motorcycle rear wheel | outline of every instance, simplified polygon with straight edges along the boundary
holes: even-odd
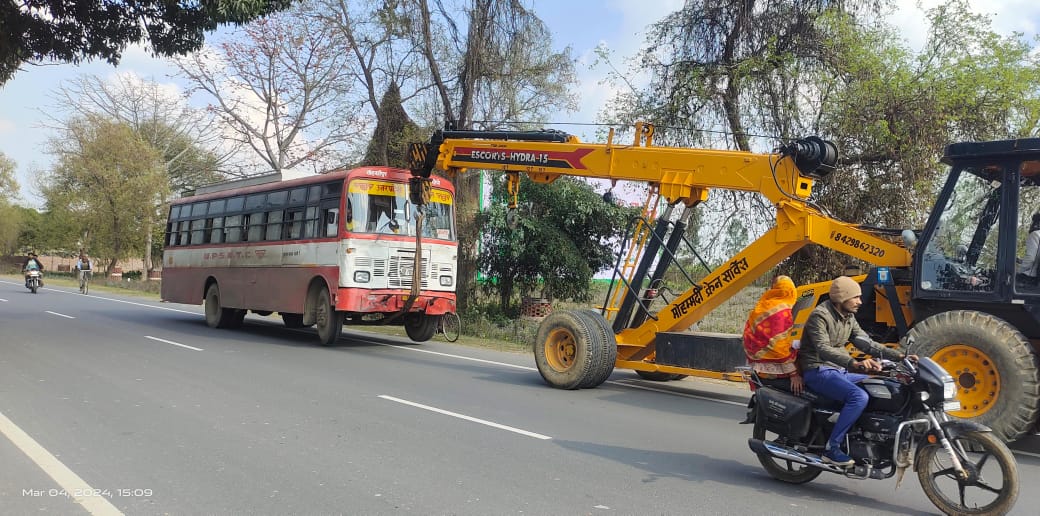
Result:
[[[785,461],[767,454],[757,454],[759,461],[769,475],[778,480],[793,484],[803,484],[811,481],[818,477],[824,470],[791,461]],[[786,444],[785,439],[777,434],[766,431],[764,424],[757,418],[753,428],[753,438],[775,442],[779,444]]]
[[[948,455],[940,444],[923,445],[919,450],[916,462],[919,481],[926,495],[935,506],[948,515],[1004,515],[1013,507],[1018,495],[1019,485],[1017,466],[1009,449],[992,432],[967,432],[951,440],[955,449],[966,450],[958,453],[958,458],[969,472],[969,479],[958,480]]]

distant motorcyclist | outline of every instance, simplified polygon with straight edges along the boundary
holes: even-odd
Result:
[[[43,287],[43,274],[44,268],[42,263],[38,258],[37,254],[31,251],[22,267],[22,271],[24,275],[26,288],[29,288],[29,283],[30,271],[37,270],[40,274],[40,286]]]
[[[855,463],[840,447],[846,434],[865,409],[869,398],[866,392],[856,384],[866,378],[865,374],[849,373],[855,371],[866,373],[881,370],[880,363],[872,358],[854,360],[845,347],[846,342],[851,342],[855,347],[871,356],[894,360],[902,360],[906,355],[875,342],[862,330],[854,316],[862,304],[860,285],[847,276],[841,276],[832,281],[829,293],[829,302],[821,303],[806,320],[797,361],[807,387],[818,394],[843,403],[838,419],[827,442],[823,460],[839,466],[851,466]],[[917,356],[909,355],[914,361]]]
[[[85,284],[91,277],[94,265],[87,252],[82,252],[74,268],[78,271],[79,287],[80,293],[83,293]]]

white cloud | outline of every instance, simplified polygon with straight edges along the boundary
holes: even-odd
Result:
[[[7,133],[12,133],[15,131],[16,125],[14,121],[6,119],[0,119],[0,135]]]

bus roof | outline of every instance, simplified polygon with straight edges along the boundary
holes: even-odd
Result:
[[[330,181],[363,178],[381,179],[406,183],[412,176],[410,170],[388,167],[377,167],[367,166],[350,169],[338,169],[325,174],[317,174],[283,181],[280,174],[271,174],[260,176],[252,176],[241,179],[204,186],[197,189],[195,194],[188,194],[171,201],[171,205],[222,198],[294,187],[325,183]],[[439,176],[430,176],[435,188],[445,189],[454,194],[454,188],[451,182]]]

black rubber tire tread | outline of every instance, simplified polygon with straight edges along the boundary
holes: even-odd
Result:
[[[534,351],[536,366],[543,379],[552,387],[571,390],[580,388],[583,383],[591,382],[591,378],[596,372],[595,367],[600,359],[594,356],[592,349],[594,339],[599,340],[599,331],[592,328],[586,318],[573,311],[555,311],[544,319],[539,326],[534,345]],[[550,334],[559,329],[569,332],[574,339],[575,347],[575,363],[564,371],[555,370],[548,362],[546,348]]]
[[[930,466],[934,466],[933,458],[936,453],[946,454],[940,444],[925,444],[919,450],[915,461],[919,480],[922,488],[928,498],[935,506],[948,515],[966,516],[971,515],[1003,515],[1010,511],[1016,502],[1019,490],[1019,478],[1016,461],[1011,452],[1000,439],[991,432],[968,432],[958,437],[966,449],[984,451],[993,455],[986,462],[995,459],[999,464],[1003,474],[1003,483],[1009,489],[1002,489],[996,500],[987,506],[973,510],[958,505],[955,500],[947,500],[936,488],[932,481],[934,472]]]
[[[416,342],[425,342],[430,340],[437,332],[438,316],[430,316],[420,313],[413,312],[404,315],[404,326],[406,333],[410,339]]]
[[[440,326],[442,332],[447,342],[456,342],[461,334],[461,319],[457,313],[451,312],[447,312],[441,315]]]
[[[617,344],[612,328],[599,312],[589,310],[579,310],[574,313],[583,318],[595,337],[592,342],[592,350],[594,364],[590,375],[578,388],[595,388],[605,382],[613,372],[617,356]]]
[[[280,313],[282,319],[284,324],[288,328],[304,328],[303,319],[303,314],[285,313]]]
[[[232,311],[232,315],[229,322],[227,326],[228,329],[236,329],[241,327],[243,323],[244,319],[248,312],[248,310],[242,309],[228,309]]]
[[[325,346],[331,346],[336,343],[342,331],[345,314],[335,310],[335,308],[331,303],[331,299],[327,289],[323,288],[318,292],[317,303],[318,303],[317,310],[324,310],[329,314],[325,318],[325,324],[320,324],[321,317],[316,317],[316,321],[320,321],[316,325],[320,345]]]
[[[821,469],[796,463],[792,463],[792,467],[799,467],[803,469],[796,471],[791,471],[778,464],[780,460],[768,454],[757,454],[758,460],[769,475],[775,479],[792,484],[802,484],[807,483],[817,478],[823,471]],[[757,419],[753,427],[753,438],[760,440],[767,440],[764,423]],[[787,461],[781,461],[783,464]]]
[[[230,308],[223,307],[220,301],[219,287],[215,282],[207,288],[205,299],[205,317],[208,327],[223,329],[232,327],[235,316],[235,310]]]
[[[1005,321],[989,314],[967,310],[960,310],[940,313],[927,318],[914,326],[907,335],[914,343],[910,353],[931,357],[947,346],[959,344],[977,348],[993,360],[1001,379],[999,396],[992,408],[982,415],[968,419],[991,428],[997,437],[1007,442],[1020,438],[1032,429],[1040,412],[1040,368],[1030,343],[1021,332]]]
[[[645,380],[661,382],[667,381],[678,380],[688,376],[675,373],[668,373],[653,371],[647,371],[635,370],[636,374]]]

